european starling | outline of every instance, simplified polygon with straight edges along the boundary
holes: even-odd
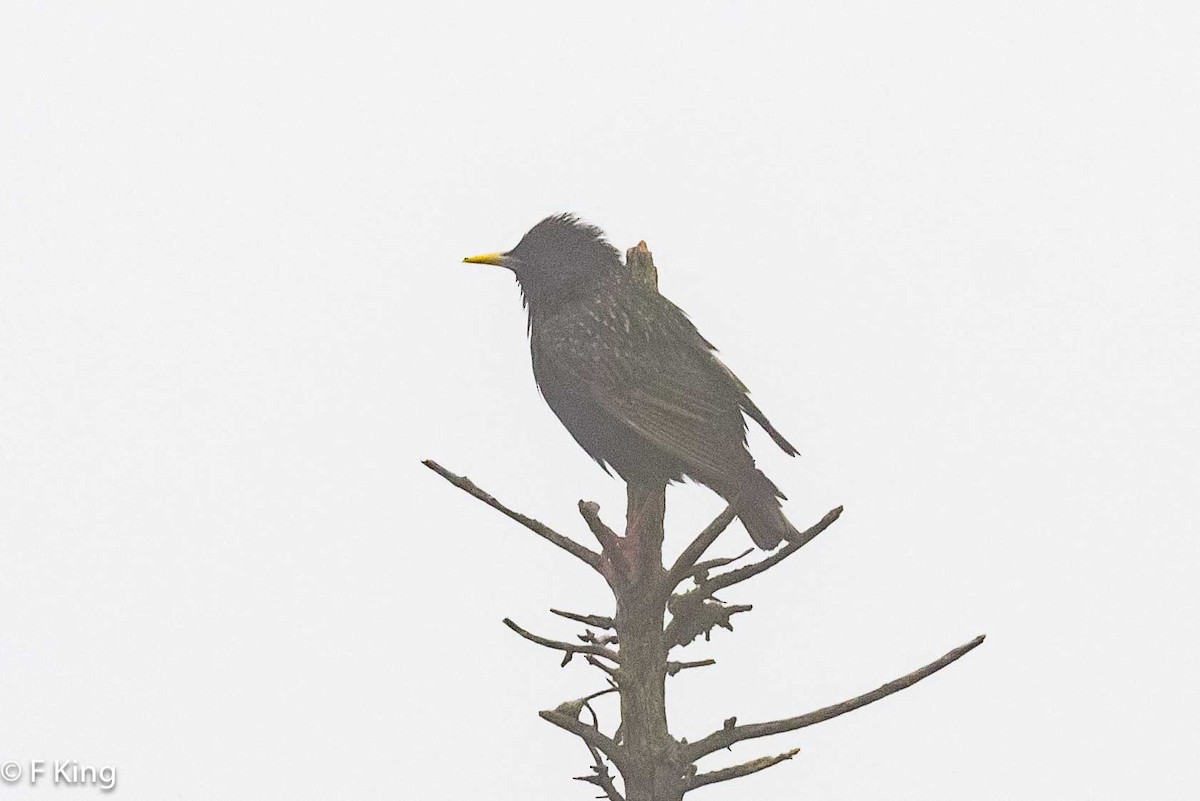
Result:
[[[733,506],[755,544],[768,550],[798,533],[779,508],[783,493],[757,468],[747,448],[745,414],[757,422],[788,455],[798,453],[749,398],[746,388],[714,354],[715,347],[701,336],[684,312],[652,288],[636,283],[601,230],[565,213],[545,219],[532,228],[512,250],[467,258],[465,262],[505,267],[514,273],[528,310],[533,372],[542,396],[580,446],[607,471],[611,466],[628,484],[678,481],[686,476],[713,489]]]

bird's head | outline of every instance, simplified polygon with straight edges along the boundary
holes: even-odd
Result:
[[[561,214],[544,219],[527,232],[511,251],[485,254],[466,258],[463,262],[499,266],[512,270],[519,283],[526,301],[531,307],[556,303],[587,291],[604,275],[620,269],[620,253],[607,241],[599,228],[582,222],[572,214]]]

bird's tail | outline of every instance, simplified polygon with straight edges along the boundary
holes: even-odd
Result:
[[[792,539],[799,533],[782,512],[780,500],[783,496],[775,485],[760,471],[755,469],[752,479],[744,485],[735,497],[727,496],[751,538],[758,547],[768,550],[775,548],[783,539]]]

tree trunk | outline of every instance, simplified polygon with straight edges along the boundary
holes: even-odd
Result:
[[[666,598],[661,590],[663,529],[665,510],[665,485],[647,486],[630,485],[628,489],[627,526],[624,543],[629,549],[630,572],[627,580],[619,581],[614,588],[617,603],[616,630],[622,658],[618,681],[622,722],[621,737],[628,758],[623,774],[627,801],[679,801],[685,792],[686,768],[680,761],[677,744],[669,733],[666,713],[665,690],[669,649],[664,636]]]

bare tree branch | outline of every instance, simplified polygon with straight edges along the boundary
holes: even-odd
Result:
[[[572,777],[574,780],[595,785],[601,788],[606,795],[595,798],[606,798],[610,801],[626,801],[616,788],[609,771],[598,751],[590,746],[588,746],[590,752],[598,757],[592,766],[593,775]]]
[[[557,706],[554,711],[561,714],[573,716],[577,719],[584,708],[588,708],[595,715],[594,710],[591,709],[590,702],[596,698],[615,692],[617,692],[617,688],[611,686],[583,697],[566,701]]]
[[[664,589],[668,594],[682,581],[690,575],[691,569],[707,549],[730,524],[736,515],[731,505],[721,512],[681,553],[667,573],[664,582]]]
[[[761,573],[790,556],[821,533],[840,517],[844,507],[839,506],[828,513],[817,523],[802,533],[796,539],[788,541],[785,547],[761,561],[712,577],[703,583],[704,594],[710,595],[727,587],[750,578]]]
[[[737,555],[730,557],[716,558],[696,563],[694,567],[688,571],[688,576],[702,580],[706,579],[708,571],[718,567],[726,566],[742,559],[755,551],[755,548],[750,548]]]
[[[619,536],[599,518],[600,505],[592,501],[579,500],[578,505],[579,511],[593,534],[604,550],[616,553],[619,548]]]
[[[708,658],[703,660],[686,662],[672,661],[667,661],[667,675],[674,676],[683,670],[715,665],[716,663],[715,659]]]
[[[624,796],[617,790],[607,766],[604,761],[599,750],[590,743],[584,742],[593,759],[593,776],[575,777],[576,780],[591,783],[601,788],[604,792],[609,801],[625,801]],[[592,716],[592,726],[599,731],[598,716],[590,703],[590,697],[584,700],[584,706]],[[592,657],[587,657],[592,661]]]
[[[567,656],[564,660],[563,664],[569,661],[569,657],[577,653],[603,657],[619,664],[620,658],[617,652],[603,646],[591,644],[577,644],[553,640],[536,635],[522,628],[506,617],[503,621],[505,625],[524,638],[545,647],[566,652]]]
[[[591,626],[603,629],[611,629],[615,628],[615,621],[610,617],[595,615],[588,615],[566,611],[559,610],[552,608],[549,610],[555,615]]]
[[[602,733],[598,727],[586,724],[565,712],[557,710],[543,710],[538,713],[541,718],[579,737],[590,746],[594,747],[608,757],[618,769],[623,771],[624,755],[620,746],[612,739]]]
[[[447,470],[433,460],[424,460],[423,464],[457,487],[574,556],[600,573],[601,556],[593,551],[558,533],[539,521],[511,509],[500,502],[496,498],[480,488],[469,479],[463,476],[459,476]]]
[[[615,682],[619,677],[619,671],[603,663],[595,656],[589,654],[584,657],[587,663],[601,670],[607,674],[611,680]]]
[[[785,761],[792,759],[802,749],[796,748],[784,753],[774,756],[760,758],[737,765],[707,773],[699,774],[691,778],[686,789],[691,790],[701,786],[743,777],[761,771]]]
[[[693,762],[706,755],[741,741],[795,730],[831,719],[881,699],[908,687],[942,669],[968,653],[984,641],[986,635],[980,635],[971,641],[951,651],[929,664],[863,695],[793,718],[754,724],[728,726],[686,746],[684,750],[686,760]]]

